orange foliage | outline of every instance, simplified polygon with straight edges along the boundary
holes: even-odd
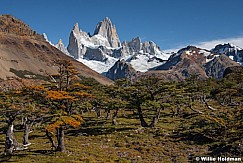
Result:
[[[75,128],[80,126],[81,124],[81,122],[72,117],[66,116],[61,118],[63,119],[62,120],[65,125],[67,125],[71,126]]]
[[[76,115],[72,117],[68,116],[63,116],[58,119],[58,120],[51,124],[46,127],[46,128],[49,132],[53,132],[54,130],[66,125],[76,128],[80,126],[83,121],[82,117],[81,117],[77,115]]]
[[[61,100],[74,100],[74,97],[70,96],[68,92],[64,91],[55,91],[51,90],[47,92],[47,97],[45,98],[52,100],[58,100],[56,101]]]
[[[40,91],[45,91],[47,89],[42,85],[39,85],[35,86],[28,86],[27,88],[31,90]]]

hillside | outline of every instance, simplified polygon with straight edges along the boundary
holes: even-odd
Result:
[[[68,56],[53,46],[46,42],[44,38],[40,35],[34,31],[27,25],[21,21],[9,15],[2,15],[0,18],[0,79],[6,79],[10,77],[32,78],[36,78],[38,75],[43,76],[47,76],[48,74],[52,74],[56,73],[56,69],[52,63],[55,59],[61,59],[70,60],[77,69],[81,76],[93,78],[99,82],[103,84],[111,84],[112,81],[102,76],[96,72],[92,70],[83,64]]]

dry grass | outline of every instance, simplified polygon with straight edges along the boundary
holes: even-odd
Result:
[[[128,112],[126,117],[122,114],[117,120],[119,124],[115,126],[112,125],[111,120],[107,120],[104,118],[96,118],[94,113],[91,113],[84,115],[86,121],[81,128],[67,131],[65,139],[66,149],[66,153],[57,153],[50,149],[50,145],[43,131],[36,129],[30,135],[30,141],[32,144],[27,150],[21,151],[16,151],[12,157],[5,156],[3,155],[4,147],[4,141],[5,135],[1,134],[1,140],[0,149],[2,153],[0,160],[2,162],[21,162],[25,163],[32,162],[59,162],[57,163],[66,162],[64,163],[71,162],[171,162],[175,161],[180,162],[188,162],[191,156],[202,154],[208,149],[203,146],[195,145],[190,145],[176,138],[173,138],[174,130],[180,125],[180,118],[162,117],[157,127],[152,129],[141,128],[138,119],[133,115]],[[16,131],[17,140],[21,141],[22,131]]]

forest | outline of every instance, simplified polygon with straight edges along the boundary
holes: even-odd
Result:
[[[71,62],[64,60],[53,61],[58,70],[58,74],[52,74],[50,80],[41,85],[30,86],[8,89],[0,92],[0,125],[1,129],[0,140],[0,162],[186,162],[195,161],[196,156],[227,157],[243,157],[243,73],[238,72],[225,75],[223,79],[216,79],[210,78],[202,80],[195,74],[183,81],[166,81],[157,77],[149,76],[139,78],[133,81],[123,79],[117,80],[112,86],[101,85],[93,79],[80,77]]]

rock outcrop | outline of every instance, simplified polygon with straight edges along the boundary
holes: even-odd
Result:
[[[72,56],[76,59],[78,59],[80,56],[80,49],[81,51],[80,46],[81,48],[79,37],[80,39],[80,34],[79,30],[78,23],[76,23],[73,28],[73,29],[70,34],[69,41],[69,43],[67,49],[70,55]]]
[[[107,73],[106,76],[112,80],[115,80],[125,78],[132,80],[136,77],[137,74],[138,76],[138,72],[133,68],[132,67],[130,64],[125,62],[125,60],[118,60]]]
[[[31,37],[32,36],[36,38],[37,39],[44,39],[41,35],[37,34],[37,32],[33,30],[26,24],[20,20],[10,15],[0,15],[0,32],[11,34],[17,35],[20,36],[27,36]]]
[[[108,40],[109,44],[109,46],[113,48],[117,48],[121,46],[121,45],[118,35],[116,31],[116,29],[115,25],[113,25],[111,21],[107,16],[103,21],[99,22],[96,27],[94,32],[94,36],[96,35],[100,35],[104,37],[104,38]]]
[[[133,38],[130,42],[124,41],[122,44],[122,49],[123,47],[122,54],[123,52],[122,56],[132,55],[141,54],[148,54],[152,55],[157,56],[162,59],[166,60],[169,57],[163,53],[160,49],[158,45],[151,41],[142,42],[140,38],[141,37],[135,37],[137,38]]]
[[[230,67],[239,66],[239,64],[232,60],[224,54],[223,54],[219,56],[214,58],[214,59],[204,65],[207,76],[213,77],[216,78],[223,78],[225,70]]]
[[[84,59],[99,61],[104,61],[106,58],[106,53],[104,51],[104,47],[101,46],[101,47],[95,49],[93,48],[85,47],[86,49],[86,51],[84,55]]]
[[[64,42],[63,44],[62,39],[59,39],[58,43],[54,46],[65,54],[70,55],[66,48],[65,47]]]

